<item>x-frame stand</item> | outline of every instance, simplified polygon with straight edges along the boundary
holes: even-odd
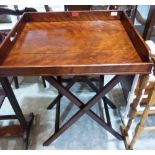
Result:
[[[99,124],[108,131],[114,136],[120,140],[125,140],[123,139],[125,138],[112,128],[111,124],[110,117],[107,105],[107,102],[112,108],[116,108],[115,107],[107,97],[104,96],[115,86],[115,85],[119,83],[124,76],[118,75],[117,75],[107,84],[104,87],[100,85],[100,87],[98,90],[97,88],[87,77],[83,76],[83,80],[96,92],[96,95],[85,104],[79,100],[76,96],[72,94],[69,90],[78,78],[78,76],[73,77],[73,79],[68,83],[66,87],[63,86],[61,82],[61,77],[58,77],[57,81],[54,77],[44,77],[47,81],[59,91],[59,94],[52,104],[53,107],[56,103],[56,114],[55,129],[55,133],[46,140],[43,145],[46,146],[53,142],[56,138],[57,138],[66,130],[73,124],[83,115],[86,113],[88,115]],[[62,96],[66,96],[71,102],[78,106],[80,110],[69,119],[65,124],[60,127],[59,127],[60,107],[60,100]],[[90,108],[96,104],[100,99],[104,99],[102,100],[105,101],[106,105],[105,107],[106,111],[107,122],[106,122],[94,113]],[[99,78],[101,79],[101,83],[103,83],[103,78]]]
[[[0,132],[0,137],[15,137],[22,136],[24,139],[25,144],[25,148],[23,149],[28,149],[29,136],[31,127],[33,122],[34,117],[33,113],[30,113],[29,117],[30,118],[26,119],[25,118],[20,107],[12,89],[8,80],[7,77],[0,77],[0,82],[2,86],[5,93],[5,94],[9,100],[12,107],[15,113],[15,115],[0,115],[0,120],[6,120],[15,119],[19,120],[20,124],[21,125],[14,125],[1,128],[2,132]],[[8,132],[10,133],[7,133]]]

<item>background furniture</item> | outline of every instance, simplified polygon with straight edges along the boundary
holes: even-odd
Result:
[[[145,124],[149,115],[155,115],[155,108],[152,106],[155,105],[155,84],[154,67],[152,70],[152,73],[148,75],[136,76],[135,77],[132,84],[131,89],[128,95],[128,97],[126,109],[125,113],[123,117],[123,124],[121,127],[124,134],[126,138],[125,139],[125,144],[127,148],[132,149],[133,149],[133,147],[136,142],[141,134],[143,130],[147,130],[147,131],[151,130],[155,130],[155,126],[153,126],[145,127]],[[155,53],[155,43],[154,45],[153,41],[146,41],[147,44],[150,50],[150,55],[152,59],[154,59]],[[131,127],[133,124],[136,117],[137,116],[141,116],[140,119],[139,124],[138,122],[134,131],[134,134],[132,135]]]
[[[133,22],[135,25],[135,26],[139,32],[140,32],[144,39],[145,40],[151,40],[155,41],[155,6],[153,5],[149,6],[136,6],[135,9],[133,18]]]
[[[155,41],[155,6],[153,5],[154,6],[150,6],[150,8],[148,16],[145,27],[143,35],[144,40],[149,40],[150,39],[154,41]]]
[[[18,102],[10,85],[9,80],[5,77],[0,77],[0,82],[2,86],[2,89],[0,89],[0,98],[2,102],[0,104],[0,108],[1,108],[5,95],[9,100],[15,114],[14,115],[10,115],[4,114],[5,115],[0,115],[0,120],[12,120],[16,119],[18,120],[20,124],[19,125],[15,125],[1,126],[0,129],[0,137],[6,138],[11,137],[23,137],[23,139],[25,143],[24,149],[28,149],[29,139],[29,135],[30,131],[33,121],[34,116],[33,115],[32,113],[29,115],[27,119],[24,116],[21,109],[20,108]]]

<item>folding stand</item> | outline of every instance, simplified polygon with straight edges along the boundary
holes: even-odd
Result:
[[[0,81],[3,88],[5,94],[8,98],[13,109],[15,113],[15,115],[6,115],[0,116],[0,120],[7,120],[14,119],[18,119],[20,123],[20,125],[12,125],[0,128],[0,137],[19,137],[23,136],[25,143],[25,149],[28,149],[28,145],[30,129],[32,125],[34,116],[33,113],[31,113],[28,119],[29,120],[26,120],[21,110],[17,100],[12,89],[8,80],[6,77],[0,77]]]
[[[89,87],[97,93],[99,91],[98,89],[92,82],[88,77],[84,76],[80,76],[76,77],[73,77],[73,79],[70,79],[63,82],[68,82],[67,86],[65,87],[68,89],[69,89],[77,82],[83,82],[87,83]],[[53,108],[56,104],[63,96],[62,94],[58,94],[58,95],[47,108],[49,110]],[[107,104],[113,109],[116,109],[116,107],[106,96],[104,97],[103,98],[104,103],[107,103],[106,106],[107,108]],[[95,81],[99,81],[99,89],[101,89],[104,84],[104,76],[100,76],[100,78],[99,79],[95,79]],[[62,77],[58,76],[59,79]],[[61,80],[61,82],[62,84],[63,80]]]
[[[114,108],[114,106],[109,99],[104,96],[115,86],[115,85],[119,83],[124,76],[121,76],[117,75],[107,84],[103,87],[103,85],[101,88],[101,83],[103,83],[103,79],[102,75],[100,79],[101,80],[100,85],[100,91],[87,77],[83,76],[81,77],[89,86],[95,90],[96,94],[90,101],[85,104],[79,100],[76,96],[72,94],[69,90],[76,81],[77,81],[78,77],[78,76],[73,77],[73,79],[67,84],[66,89],[61,83],[61,79],[59,76],[57,80],[53,77],[45,77],[46,80],[59,91],[59,95],[57,97],[54,101],[52,105],[53,107],[56,103],[56,114],[55,129],[55,133],[46,140],[43,145],[46,146],[50,144],[52,142],[57,138],[66,130],[79,119],[82,115],[86,113],[87,114],[94,120],[98,123],[104,128],[108,131],[114,136],[120,140],[122,140],[125,138],[112,128],[110,118],[110,117],[107,106],[106,108],[105,106],[106,111],[107,123],[93,112],[90,108],[96,104],[101,98],[105,101],[106,105],[108,104],[112,107]],[[66,96],[71,102],[78,106],[80,110],[69,119],[61,128],[59,127],[60,107],[60,100],[62,96]]]

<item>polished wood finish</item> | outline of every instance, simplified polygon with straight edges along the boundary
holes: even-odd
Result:
[[[0,15],[3,14],[1,15],[6,15],[6,14],[10,15],[14,15],[18,16],[21,15],[26,12],[37,12],[37,10],[33,8],[27,8],[26,6],[26,8],[22,10],[17,10],[19,9],[14,10],[6,8],[0,8]],[[7,33],[5,32],[0,32],[0,43],[4,40],[7,35],[8,31]],[[18,78],[17,77],[13,77],[14,82],[16,90],[18,88],[19,88]],[[46,84],[44,79],[42,76],[42,79],[44,87],[46,87]],[[49,11],[47,9],[49,8],[46,4],[45,7],[46,11]],[[5,58],[5,53],[4,56]]]
[[[122,15],[122,11],[71,11],[73,12],[70,11],[66,12],[53,12],[35,13],[26,13],[25,16],[25,20],[28,22],[55,22],[72,21],[88,21],[105,20],[120,20]],[[111,12],[117,12],[117,16],[111,16]],[[76,13],[78,14],[73,14]]]
[[[0,62],[3,62],[8,55],[15,42],[11,42],[10,37],[11,37],[15,36],[16,32],[18,31],[18,34],[19,36],[20,34],[20,33],[24,27],[25,23],[25,21],[23,17],[17,22],[17,23],[14,28],[15,29],[11,30],[4,40],[0,45]],[[18,29],[19,30],[20,30],[19,32]]]
[[[149,54],[148,49],[148,48],[143,39],[140,35],[137,30],[136,31],[133,25],[125,13],[124,15],[123,13],[122,18],[122,23],[132,42],[139,55],[143,61],[149,61],[148,52]]]
[[[150,72],[152,64],[148,58],[148,51],[142,39],[135,30],[126,15],[121,11],[95,11],[89,12],[77,12],[75,17],[72,12],[32,13],[27,13],[21,18],[19,22],[3,43],[0,49],[0,76],[9,75],[72,75],[105,74],[125,74],[146,73]],[[111,16],[111,13],[117,12],[117,16]],[[11,43],[10,38],[14,35],[14,39]]]

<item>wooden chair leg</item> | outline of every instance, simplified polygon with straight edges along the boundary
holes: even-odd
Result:
[[[136,98],[132,104],[131,104],[130,108],[129,117],[128,115],[129,119],[127,125],[125,131],[126,129],[126,134],[130,128],[130,127],[132,123],[132,122],[136,116],[137,110],[138,109],[136,109],[141,100],[141,97],[144,93],[145,89],[143,88],[145,88],[149,78],[149,75],[143,75],[140,79],[139,86],[139,90]]]
[[[133,78],[133,82],[131,88],[130,90],[129,88],[129,92],[127,98],[127,103],[124,114],[122,120],[124,125],[126,126],[128,119],[128,115],[130,110],[130,106],[132,102],[133,104],[135,93],[136,92],[134,92],[136,88],[139,78],[139,74],[135,75],[135,77]]]
[[[135,144],[137,140],[140,136],[144,128],[144,125],[147,118],[149,112],[150,106],[147,106],[145,109],[141,119],[140,123],[137,124],[133,138],[129,146],[130,149],[133,149],[133,145]]]
[[[144,125],[147,119],[149,114],[150,108],[154,103],[155,105],[155,85],[149,93],[148,96],[148,101],[149,101],[147,106],[146,106],[141,118],[140,122],[137,126],[135,132],[135,133],[129,147],[132,149],[134,144],[135,144],[136,140],[137,140],[144,129]]]

